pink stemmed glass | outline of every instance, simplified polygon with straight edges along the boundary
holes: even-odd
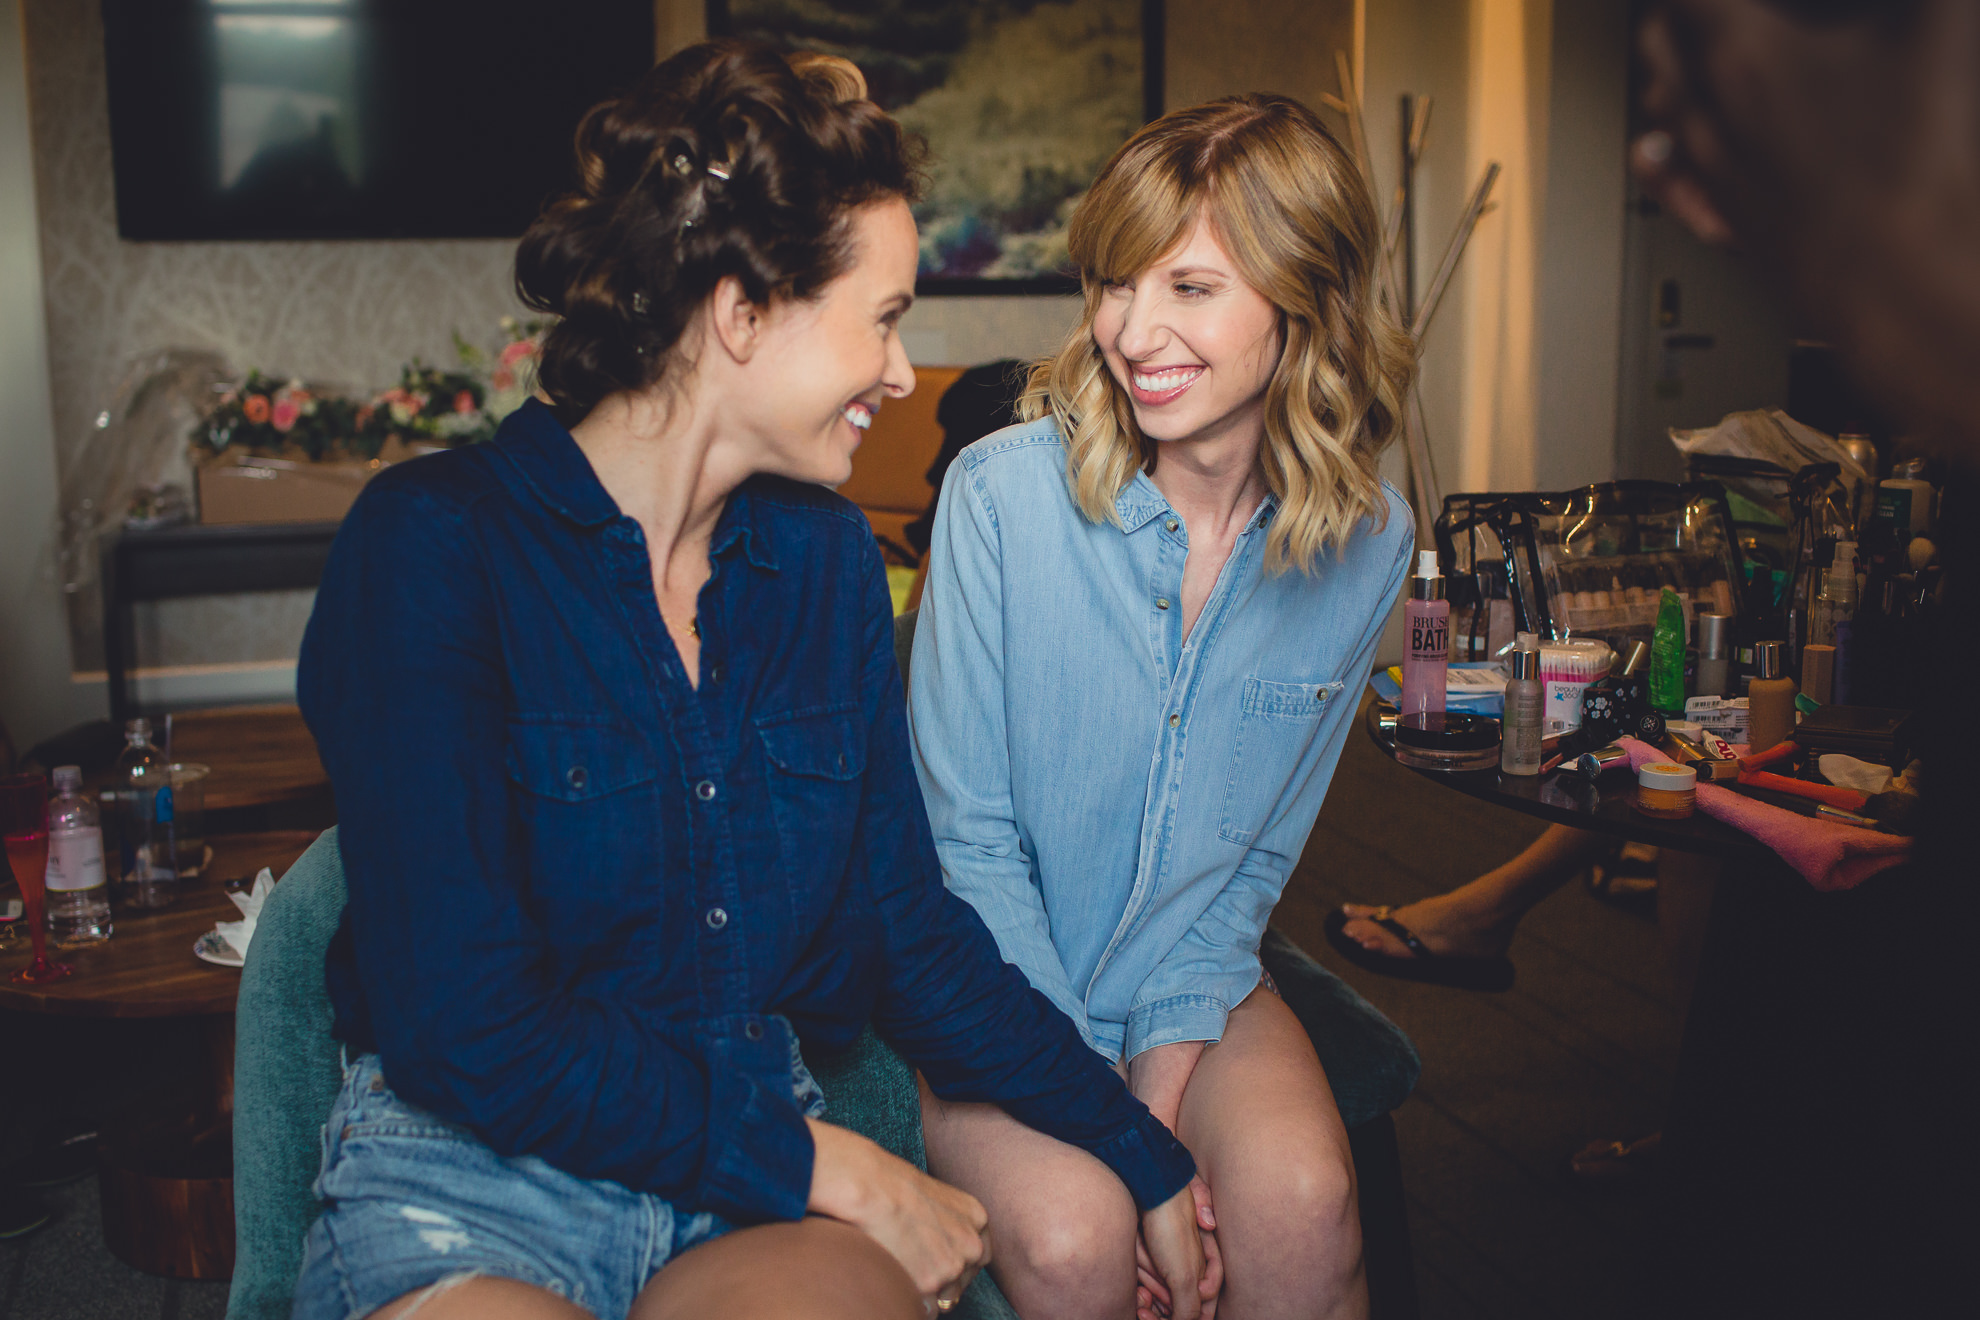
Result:
[[[62,980],[72,974],[72,967],[62,963],[52,963],[46,958],[45,879],[49,848],[47,829],[48,783],[41,774],[18,774],[0,777],[0,832],[9,864],[23,898],[33,954],[30,964],[12,975],[12,982],[38,984]]]

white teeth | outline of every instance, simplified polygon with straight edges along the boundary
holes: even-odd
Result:
[[[842,414],[848,422],[857,428],[863,430],[867,429],[871,426],[873,419],[873,412],[864,405],[856,403],[847,406]]]
[[[1153,393],[1160,393],[1175,389],[1191,381],[1200,374],[1201,368],[1182,368],[1167,370],[1152,374],[1134,373],[1132,379],[1137,388]]]

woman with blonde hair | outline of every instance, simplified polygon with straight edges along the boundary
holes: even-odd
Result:
[[[1410,512],[1376,474],[1414,365],[1408,340],[1373,292],[1379,232],[1365,184],[1349,156],[1306,107],[1283,97],[1248,94],[1172,113],[1144,128],[1109,161],[1072,218],[1069,246],[1082,275],[1085,314],[1060,351],[1033,370],[1023,422],[965,449],[945,480],[914,654],[910,706],[915,755],[947,883],[981,913],[1003,950],[1194,1153],[1206,1265],[1195,1293],[1157,1267],[1137,1240],[1135,1210],[1092,1155],[1020,1125],[992,1106],[922,1096],[930,1170],[981,1199],[997,1229],[996,1277],[1025,1320],[1122,1315],[1243,1318],[1366,1314],[1357,1210],[1346,1135],[1312,1044],[1263,976],[1256,950],[1319,809],[1412,547]]]

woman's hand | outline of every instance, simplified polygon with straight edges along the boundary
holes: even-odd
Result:
[[[1140,1320],[1212,1320],[1222,1281],[1222,1262],[1213,1236],[1214,1220],[1207,1186],[1198,1178],[1169,1201],[1143,1215],[1137,1242],[1137,1315]]]
[[[859,1134],[815,1119],[806,1119],[815,1143],[815,1163],[807,1209],[853,1224],[868,1233],[903,1266],[926,1302],[948,1311],[991,1255],[985,1209],[973,1196],[933,1178]]]

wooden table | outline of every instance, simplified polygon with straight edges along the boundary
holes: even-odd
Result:
[[[173,716],[171,760],[207,764],[211,772],[205,783],[205,805],[209,813],[294,802],[327,793],[330,784],[312,737],[297,708],[291,704],[225,708],[181,713]],[[163,750],[164,744],[163,720],[154,722],[153,740]]]
[[[234,1010],[241,972],[197,960],[192,945],[218,921],[240,918],[225,888],[248,881],[265,865],[281,876],[317,836],[312,830],[212,836],[213,861],[202,879],[186,883],[173,906],[157,911],[118,910],[112,939],[92,947],[62,950],[58,957],[75,968],[75,976],[49,985],[19,985],[7,979],[31,957],[24,935],[0,953],[0,1008],[66,1017],[171,1020],[187,1033],[186,1049],[197,1053],[206,1079],[189,1112],[160,1112],[149,1106],[102,1136],[98,1158],[105,1240],[112,1252],[136,1268],[172,1277],[222,1279],[231,1275],[233,1252],[231,1133]]]
[[[204,878],[186,883],[173,906],[152,912],[123,908],[114,915],[115,933],[109,941],[90,947],[60,951],[59,958],[76,969],[75,975],[61,982],[26,986],[7,979],[31,957],[25,931],[11,948],[0,949],[0,1007],[66,1016],[117,1018],[162,1018],[233,1014],[240,971],[199,961],[191,951],[197,938],[220,920],[239,920],[240,913],[223,890],[228,883],[250,880],[263,865],[281,875],[316,837],[311,831],[286,831],[213,837],[214,858]]]

